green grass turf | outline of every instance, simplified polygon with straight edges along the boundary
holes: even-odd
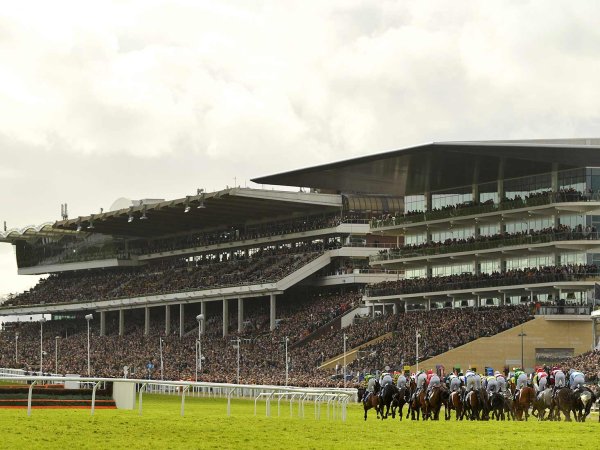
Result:
[[[232,416],[226,417],[226,400],[186,398],[185,418],[180,416],[180,397],[145,395],[143,415],[139,416],[137,410],[97,410],[93,418],[87,410],[33,410],[31,417],[27,417],[25,409],[0,409],[0,425],[2,432],[0,448],[134,448],[138,449],[189,448],[213,448],[234,449],[245,448],[310,449],[333,448],[444,448],[494,449],[523,448],[599,448],[600,425],[596,413],[585,423],[546,422],[458,422],[454,421],[423,422],[376,420],[372,410],[366,423],[362,418],[362,408],[357,404],[348,408],[348,421],[327,420],[325,408],[321,410],[321,420],[315,420],[313,405],[305,405],[305,418],[298,418],[296,405],[293,418],[289,418],[289,405],[282,403],[281,417],[277,417],[276,401],[271,406],[273,417],[266,417],[264,401],[260,404],[255,418],[253,400],[232,400]]]

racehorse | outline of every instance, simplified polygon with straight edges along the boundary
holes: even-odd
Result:
[[[456,420],[462,420],[464,412],[463,404],[461,398],[461,391],[453,391],[449,396],[449,400],[446,407],[445,412],[445,417],[448,421],[451,417],[451,410],[455,409],[456,413]]]
[[[515,420],[514,410],[513,399],[511,391],[507,390],[504,394],[504,411],[508,420]]]
[[[398,392],[398,388],[393,384],[389,384],[384,386],[381,392],[381,397],[380,395],[381,400],[380,409],[382,419],[386,419],[389,414],[391,405],[394,398]],[[392,408],[392,417],[394,417],[394,411]],[[383,413],[385,408],[385,414]]]
[[[585,387],[575,391],[575,398],[576,420],[580,422],[585,422],[586,417],[590,414],[591,407],[597,400],[596,396],[593,391]]]
[[[403,416],[403,408],[405,404],[409,401],[410,397],[410,393],[408,387],[403,387],[399,389],[392,402],[392,418],[395,418],[396,411],[397,407],[399,411],[399,419],[402,420]]]
[[[559,389],[555,394],[555,410],[554,417],[558,420],[560,420],[560,413],[563,413],[566,421],[571,421],[570,413],[573,412],[576,421],[577,420],[576,401],[577,400],[574,393],[568,387],[564,387]]]
[[[469,414],[469,418],[472,420],[480,420],[480,415],[481,404],[479,398],[476,391],[469,391],[466,396],[465,401],[465,414]]]
[[[516,420],[523,420],[523,414],[526,422],[529,416],[529,409],[532,405],[535,398],[535,393],[533,388],[529,386],[524,386],[520,391],[514,405]]]
[[[367,411],[372,408],[374,408],[378,419],[380,416],[380,411],[383,417],[383,409],[381,406],[381,399],[379,395],[380,386],[377,380],[375,384],[374,392],[369,395],[368,398],[364,398],[364,394],[367,390],[363,388],[359,389],[359,394],[362,390],[363,397],[364,417],[365,422],[367,419]]]
[[[481,411],[481,420],[489,420],[489,411],[490,407],[489,400],[489,396],[487,390],[483,388],[480,388],[480,399],[482,400]]]
[[[549,387],[542,392],[537,395],[533,402],[532,415],[540,421],[544,420],[546,409],[549,409],[548,420],[553,420],[553,416],[554,402],[552,394],[552,391]]]
[[[493,419],[505,421],[505,398],[500,392],[496,392],[492,394],[490,401],[490,408],[492,412],[491,417]]]
[[[445,400],[447,401],[448,393],[444,386],[435,386],[431,391],[428,398],[426,399],[427,407],[427,417],[433,420],[439,420],[439,415],[441,407]]]

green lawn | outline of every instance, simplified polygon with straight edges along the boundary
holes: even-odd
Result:
[[[0,448],[132,448],[223,448],[227,449],[248,448],[303,448],[399,448],[467,448],[471,449],[492,448],[496,449],[517,448],[599,448],[600,425],[596,414],[587,423],[523,422],[441,422],[379,421],[370,414],[368,422],[362,421],[362,411],[357,404],[349,407],[347,423],[327,419],[325,408],[321,410],[321,420],[315,420],[313,405],[305,406],[306,418],[298,418],[296,406],[293,419],[289,417],[289,406],[282,404],[281,417],[277,417],[277,404],[272,404],[273,417],[266,417],[264,403],[259,403],[258,416],[254,417],[254,405],[252,401],[238,400],[232,402],[232,416],[226,417],[226,401],[213,399],[186,399],[186,416],[180,417],[180,398],[174,397],[145,395],[143,416],[139,416],[137,411],[109,410],[97,410],[94,417],[90,417],[89,410],[33,410],[31,417],[27,417],[25,409],[0,409],[0,421],[2,432]]]

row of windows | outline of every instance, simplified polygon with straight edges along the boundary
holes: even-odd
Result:
[[[517,221],[509,221],[505,222],[506,233],[512,234],[531,230],[536,231],[554,227],[554,220],[550,217],[532,217]],[[432,242],[443,242],[449,239],[467,239],[475,236],[475,227],[470,227],[450,228],[446,230],[431,232],[431,238]],[[600,230],[600,216],[596,215],[592,216],[578,215],[563,215],[559,217],[559,223],[570,227],[574,229],[578,226],[593,225]],[[500,233],[500,223],[487,223],[479,225],[479,232],[481,236],[492,236]],[[427,238],[426,232],[420,232],[405,235],[405,244],[410,245],[418,245],[426,242]]]
[[[588,254],[580,252],[569,252],[556,255],[542,255],[523,257],[508,258],[505,260],[506,266],[506,270],[514,270],[537,267],[560,265],[570,265],[585,264],[595,262],[597,258],[600,263],[600,254]],[[433,266],[431,268],[431,275],[434,277],[457,275],[465,273],[475,273],[475,262],[467,262],[454,264]],[[500,259],[494,259],[479,262],[479,269],[481,273],[491,273],[501,271],[501,263]],[[425,267],[420,267],[411,269],[405,271],[405,278],[409,279],[414,278],[425,278],[427,273]]]
[[[474,199],[471,186],[453,188],[451,192],[431,192],[431,209],[438,209],[463,204],[475,200],[481,203],[492,201],[496,204],[500,201],[497,182],[478,184],[478,198]],[[557,172],[557,191],[573,189],[579,192],[600,192],[600,169],[592,168],[580,168],[561,171]],[[552,187],[552,173],[546,173],[518,178],[504,180],[504,194],[507,199],[523,198],[532,194],[550,191]],[[411,195],[405,197],[405,212],[424,211],[426,202],[425,195]]]

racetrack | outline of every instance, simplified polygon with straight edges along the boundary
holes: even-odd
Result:
[[[492,422],[420,421],[376,420],[373,410],[369,412],[369,419],[365,422],[362,417],[362,405],[352,405],[348,408],[348,421],[327,420],[322,409],[321,420],[315,420],[312,404],[305,407],[306,418],[298,418],[294,408],[294,417],[290,418],[287,403],[281,410],[282,416],[277,418],[277,407],[272,405],[273,417],[265,417],[265,403],[259,404],[258,415],[254,417],[254,402],[246,400],[232,401],[232,417],[226,417],[226,401],[219,399],[186,399],[185,417],[180,416],[180,397],[145,395],[143,416],[138,416],[138,411],[98,410],[92,418],[87,410],[33,410],[31,417],[27,417],[25,409],[0,409],[0,421],[2,432],[2,448],[165,448],[299,448],[303,449],[324,448],[384,448],[392,446],[406,448],[424,447],[435,448],[534,448],[550,446],[554,448],[598,448],[599,423],[597,414],[592,414],[585,423],[545,422]]]

